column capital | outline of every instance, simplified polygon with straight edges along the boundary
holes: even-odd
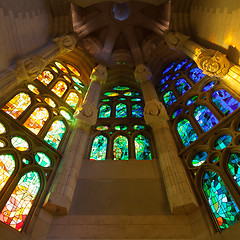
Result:
[[[60,51],[60,54],[63,55],[73,50],[76,45],[77,41],[77,39],[74,35],[68,34],[70,35],[64,35],[60,37],[55,38],[53,41],[56,42]]]
[[[228,72],[230,68],[230,64],[231,65],[225,54],[223,54],[220,52],[215,50],[209,49],[206,50],[201,52],[195,61],[200,69],[204,72],[203,73],[208,75],[209,76],[214,77],[212,76],[219,77],[224,77]]]
[[[102,85],[105,84],[106,80],[107,80],[108,74],[106,66],[100,64],[98,65],[93,69],[91,74],[90,77],[90,78],[92,81],[96,81],[102,84]]]
[[[148,81],[152,78],[152,74],[150,70],[147,66],[143,64],[140,64],[136,66],[134,74],[135,78],[138,83],[142,83],[146,81]]]
[[[169,31],[165,33],[165,40],[167,44],[169,47],[169,48],[181,50],[181,46],[187,41],[188,41],[190,37],[179,32],[171,31]]]

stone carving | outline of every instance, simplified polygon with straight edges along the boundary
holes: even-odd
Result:
[[[140,64],[136,66],[134,74],[135,78],[138,83],[143,83],[145,81],[149,81],[152,77],[152,75],[148,67],[143,64]]]
[[[187,36],[181,33],[173,31],[170,31],[165,34],[165,40],[167,44],[169,47],[169,48],[181,50],[181,46],[188,40],[189,40],[189,36]]]
[[[72,35],[64,35],[64,36],[56,38],[54,40],[58,45],[60,52],[61,55],[63,55],[73,50],[76,45],[77,41],[76,37]]]
[[[96,66],[92,71],[90,78],[92,81],[96,81],[102,83],[100,84],[104,84],[106,81],[108,74],[107,69],[104,65],[100,65],[100,64]]]
[[[200,53],[201,54],[197,57],[196,62],[198,66],[203,72],[203,73],[208,75],[212,77],[214,76],[217,77],[221,77],[225,76],[228,72],[230,67],[230,63],[228,59],[227,60],[226,55],[219,52],[211,49],[208,49],[204,51]]]

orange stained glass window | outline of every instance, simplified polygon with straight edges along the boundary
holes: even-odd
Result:
[[[29,95],[25,93],[19,93],[6,104],[2,109],[4,111],[8,114],[15,119],[17,119],[22,113],[31,103],[31,99]]]
[[[78,103],[79,99],[78,95],[76,93],[72,92],[68,95],[68,96],[66,100],[66,103],[70,105],[71,107],[75,108]]]
[[[57,95],[57,96],[62,97],[66,90],[67,90],[67,86],[66,83],[62,81],[58,81],[51,90]]]
[[[75,75],[80,76],[80,73],[76,70],[77,69],[72,66],[73,65],[67,64],[67,66],[70,70],[70,71],[74,73]]]
[[[47,86],[53,79],[54,78],[53,74],[49,71],[43,71],[42,74],[41,74],[36,78],[45,85]]]
[[[41,129],[48,118],[49,116],[48,110],[47,109],[42,107],[39,107],[34,110],[34,111],[29,117],[24,124],[24,126],[34,133],[37,134],[38,134]]]
[[[68,77],[64,75],[65,76],[63,76],[65,80],[71,83],[73,82],[69,79],[71,78],[68,78]]]
[[[55,62],[56,66],[62,71],[67,74],[68,74],[68,73],[67,69],[63,66],[64,65],[59,62]]]
[[[0,214],[0,221],[1,221],[13,228],[19,231],[21,231],[24,223],[33,204],[35,198],[40,188],[40,178],[38,173],[34,171],[31,171],[22,176],[16,187],[7,202]]]

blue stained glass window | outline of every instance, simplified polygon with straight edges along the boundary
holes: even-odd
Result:
[[[127,106],[125,104],[121,103],[120,103],[116,105],[116,118],[120,118],[127,117]]]
[[[174,80],[181,74],[177,73],[172,77],[172,80]]]
[[[99,110],[99,118],[109,118],[111,114],[111,107],[109,105],[105,104],[101,106]]]
[[[213,92],[212,96],[212,100],[216,105],[226,116],[230,114],[234,111],[240,107],[240,103],[227,92],[226,91],[221,89],[222,90],[218,90],[214,92]]]
[[[175,86],[180,95],[182,95],[186,92],[191,88],[190,84],[184,79],[180,79],[176,81]]]
[[[196,68],[191,69],[189,73],[190,78],[195,82],[197,82],[202,79],[205,75],[206,74],[203,74],[202,70],[196,67]]]
[[[194,96],[192,97],[188,100],[187,105],[191,105],[192,104],[197,100],[198,96]]]
[[[134,140],[135,147],[135,151],[136,159],[139,160],[151,160],[152,158],[151,154],[149,141],[146,137],[142,135],[138,135]]]
[[[206,161],[207,157],[207,152],[202,151],[197,153],[196,153],[192,160],[192,165],[196,167],[200,166],[201,165]]]
[[[177,126],[177,130],[181,138],[183,143],[186,147],[188,146],[198,138],[198,137],[193,128],[190,122],[186,119],[182,119],[182,120],[178,122]]]
[[[194,112],[194,116],[197,121],[204,131],[205,132],[206,132],[216,125],[219,122],[209,109],[205,106],[203,105],[199,105],[201,106],[197,106]]]
[[[179,64],[178,63],[174,70],[175,71],[177,71],[182,68],[183,65],[187,63],[188,59],[186,59],[182,60]]]
[[[222,135],[224,136],[220,136],[215,142],[214,145],[215,149],[219,149],[218,150],[226,148],[231,142],[232,141],[232,137],[229,135]]]
[[[207,171],[203,173],[202,183],[202,187],[208,202],[220,228],[221,230],[225,229],[229,227],[240,219],[239,210],[224,184],[221,179],[219,175],[212,171]]]
[[[102,135],[99,135],[95,137],[93,141],[92,146],[90,157],[90,160],[105,160],[106,156],[107,144],[107,139],[106,137]]]
[[[192,66],[193,64],[194,63],[190,63],[187,65],[185,65],[187,66],[183,69],[186,70]]]
[[[177,100],[175,96],[172,91],[168,91],[164,94],[163,99],[165,103],[166,107],[168,107]]]
[[[161,88],[161,91],[159,92],[162,92],[170,85],[166,84]]]
[[[143,117],[144,116],[143,113],[143,107],[142,106],[138,104],[134,104],[132,107],[132,117]]]
[[[175,62],[171,63],[163,72],[163,74],[164,74],[171,70],[175,64]]]
[[[114,140],[113,148],[113,152],[114,160],[128,160],[128,139],[124,136],[121,135],[117,136]]]
[[[170,74],[161,79],[158,85],[159,86],[163,84],[167,81],[168,81],[171,76]]]
[[[209,90],[215,85],[215,81],[210,81],[212,82],[207,83],[202,90],[204,92],[205,92]]]
[[[182,111],[182,109],[177,109],[172,115],[172,119],[176,118]]]
[[[228,168],[231,174],[238,185],[239,187],[240,185],[240,153],[231,153],[228,160]]]

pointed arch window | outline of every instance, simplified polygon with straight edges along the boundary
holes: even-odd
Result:
[[[15,119],[17,119],[27,108],[31,103],[31,99],[29,95],[25,93],[19,93],[8,102],[2,109],[5,112]]]
[[[65,92],[66,92],[67,88],[68,88],[66,83],[62,81],[58,81],[51,90],[52,91],[59,97],[62,97]]]
[[[92,144],[91,152],[90,156],[90,160],[104,160],[106,159],[107,143],[108,141],[106,137],[102,135],[99,135],[95,137]]]
[[[137,135],[134,140],[135,150],[136,159],[139,160],[151,160],[152,158],[151,154],[149,141],[148,138],[140,134],[141,135]]]
[[[177,100],[175,96],[172,91],[168,91],[163,95],[163,99],[165,103],[166,107],[168,107]]]
[[[116,118],[120,118],[127,117],[127,108],[126,104],[120,103],[116,105]]]
[[[140,118],[144,117],[143,112],[143,107],[142,106],[138,104],[134,104],[132,107],[132,117],[140,117]]]
[[[49,116],[48,110],[46,108],[42,107],[39,107],[34,110],[34,111],[29,117],[24,124],[24,126],[34,133],[36,134],[40,133],[39,132],[42,128],[47,120]]]
[[[228,160],[228,168],[234,180],[235,180],[239,187],[240,187],[240,153],[231,153]]]
[[[194,116],[197,121],[204,131],[205,132],[206,132],[216,125],[219,121],[217,119],[207,107],[203,105],[200,105],[196,107],[194,111]]]
[[[99,118],[109,118],[111,114],[111,107],[109,105],[105,104],[101,106],[99,110]]]
[[[54,77],[52,73],[49,71],[44,71],[36,78],[46,86],[52,81]]]
[[[127,137],[126,137],[122,135],[118,135],[114,140],[113,148],[113,152],[114,160],[128,160],[128,141]]]
[[[70,105],[72,108],[76,108],[77,105],[79,100],[78,94],[74,92],[70,92],[70,93],[67,98],[66,101],[66,103]]]
[[[240,219],[240,217],[239,210],[220,177],[218,174],[212,171],[207,171],[203,173],[202,182],[202,187],[205,195],[212,211],[215,217],[220,228],[221,229],[225,229],[229,227]]]
[[[195,83],[199,81],[205,76],[207,75],[203,74],[202,70],[196,67],[196,68],[191,69],[189,72],[189,76]]]
[[[180,79],[176,81],[175,86],[180,95],[182,95],[188,91],[191,87],[189,83],[184,79]]]

